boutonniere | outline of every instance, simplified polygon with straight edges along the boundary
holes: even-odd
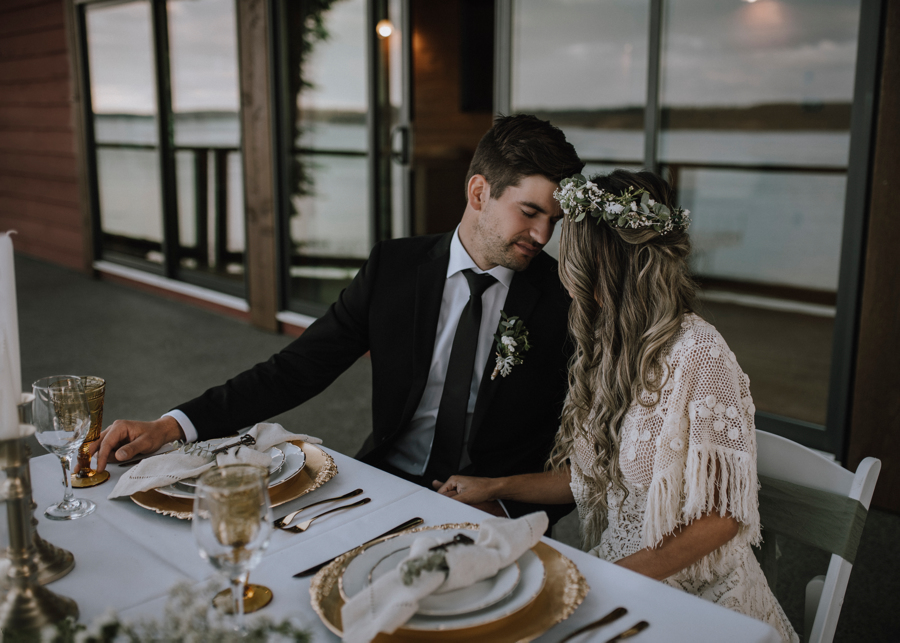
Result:
[[[524,322],[516,316],[510,317],[501,309],[501,320],[494,338],[496,342],[496,365],[491,377],[493,381],[499,373],[505,378],[510,373],[513,366],[524,362],[522,355],[530,349],[531,345],[528,339],[529,332],[525,327]]]

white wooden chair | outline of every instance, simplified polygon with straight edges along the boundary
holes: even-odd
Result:
[[[791,484],[808,489],[831,493],[834,497],[824,495],[816,500],[820,506],[845,505],[844,526],[848,532],[852,530],[850,523],[855,523],[856,533],[848,537],[849,542],[844,551],[849,560],[833,552],[826,575],[816,577],[807,584],[805,606],[805,641],[813,643],[829,643],[833,640],[856,550],[859,533],[869,507],[881,466],[880,460],[868,456],[861,462],[855,474],[816,452],[783,437],[762,431],[757,431],[758,451],[758,470],[762,487],[760,494],[760,508],[765,540],[766,534],[767,479],[770,483],[769,489],[787,483],[782,491],[782,499],[800,504],[799,495]],[[781,533],[816,547],[822,544],[808,540],[809,533],[791,533],[791,520],[784,520],[788,515],[782,515],[774,529],[774,533]],[[774,535],[771,528],[767,534],[774,541]],[[855,516],[848,515],[855,506]]]

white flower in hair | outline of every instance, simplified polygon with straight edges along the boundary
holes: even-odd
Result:
[[[690,226],[689,210],[678,208],[671,208],[651,198],[645,190],[630,186],[621,194],[615,194],[605,191],[579,173],[563,180],[553,196],[559,203],[564,214],[575,222],[580,222],[588,215],[615,228],[654,228],[661,236],[677,228],[685,230]]]

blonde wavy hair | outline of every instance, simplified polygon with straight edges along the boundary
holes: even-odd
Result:
[[[687,232],[678,228],[662,236],[653,229],[617,229],[589,217],[577,223],[566,217],[561,229],[559,270],[561,281],[574,298],[569,313],[569,330],[576,346],[568,372],[569,390],[563,409],[561,425],[548,465],[555,470],[563,469],[574,452],[576,438],[582,437],[597,456],[585,474],[595,480],[598,491],[592,502],[592,510],[600,509],[598,530],[602,531],[608,507],[605,493],[610,485],[624,490],[619,464],[620,438],[618,429],[634,399],[644,406],[654,406],[667,379],[660,363],[671,338],[678,332],[684,313],[695,311],[696,293],[687,262],[691,247]],[[621,195],[630,186],[648,191],[652,199],[673,208],[673,189],[654,173],[617,170],[590,179],[603,189]],[[585,535],[586,544],[595,545],[600,532],[590,528]],[[640,398],[643,389],[653,398],[649,402]]]

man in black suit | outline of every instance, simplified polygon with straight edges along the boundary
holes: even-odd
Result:
[[[470,167],[466,188],[467,204],[458,230],[449,234],[399,239],[377,243],[365,265],[324,316],[278,354],[151,422],[117,421],[105,431],[99,446],[98,468],[103,470],[112,450],[119,461],[154,450],[175,439],[204,440],[229,434],[288,410],[317,395],[363,354],[370,351],[373,374],[373,429],[356,458],[428,487],[458,472],[493,477],[541,470],[552,446],[567,385],[566,366],[572,349],[567,339],[568,298],[559,281],[556,261],[541,252],[561,215],[553,194],[560,180],[582,170],[583,164],[560,130],[530,115],[499,118],[480,142]],[[502,312],[523,320],[531,347],[507,374],[494,374],[497,348],[494,339]],[[506,511],[514,517],[536,508],[507,502]],[[550,514],[557,518],[570,508],[555,507]],[[502,508],[493,504],[483,508],[501,514]]]

